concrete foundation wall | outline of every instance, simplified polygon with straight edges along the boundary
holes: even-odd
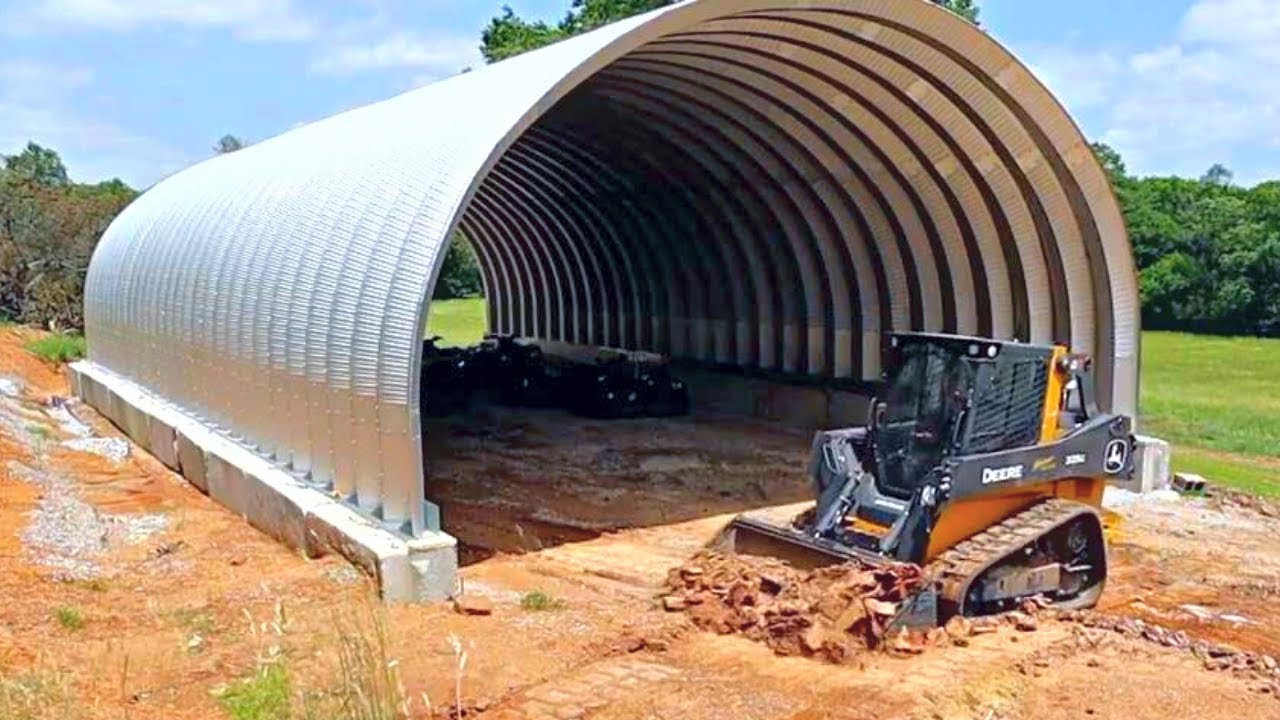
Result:
[[[202,491],[241,516],[253,526],[311,558],[337,552],[377,580],[383,598],[389,601],[428,601],[444,599],[454,594],[457,565],[456,540],[445,533],[427,531],[420,537],[408,537],[356,512],[332,496],[301,481],[267,459],[245,448],[123,378],[88,361],[71,365],[71,386],[79,397],[104,415],[136,443]]]
[[[795,384],[692,367],[677,367],[675,372],[689,384],[695,410],[764,419],[795,427],[814,430],[858,426],[866,423],[870,399],[868,394],[807,384]]]

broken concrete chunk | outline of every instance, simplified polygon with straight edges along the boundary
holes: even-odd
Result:
[[[865,606],[868,613],[885,617],[891,617],[896,615],[898,611],[898,607],[896,603],[876,599],[872,598],[864,599]]]
[[[973,622],[962,616],[958,615],[951,618],[946,624],[944,630],[954,643],[963,645],[968,643],[968,639],[973,633],[974,629]]]
[[[835,625],[838,630],[845,631],[849,631],[859,622],[866,618],[868,613],[864,605],[857,603],[852,603],[848,607],[836,620]]]
[[[1008,617],[1018,631],[1025,632],[1033,632],[1038,630],[1038,622],[1035,616],[1021,612],[1011,612]]]
[[[493,602],[487,598],[477,595],[468,595],[464,594],[454,598],[454,607],[455,611],[464,615],[477,616],[486,616],[492,614],[494,607]]]
[[[816,653],[822,649],[826,641],[826,633],[821,627],[813,626],[808,629],[802,636],[802,643],[805,650],[811,653]]]

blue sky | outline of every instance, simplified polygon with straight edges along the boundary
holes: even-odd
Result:
[[[477,47],[480,27],[502,6],[499,0],[0,0],[0,153],[15,151],[30,139],[59,149],[75,179],[91,181],[117,176],[141,188],[210,154],[213,141],[229,131],[252,141],[270,137],[296,125],[402,92],[480,62]],[[983,25],[1018,54],[1060,96],[1090,137],[1112,143],[1137,173],[1198,175],[1216,161],[1229,165],[1242,185],[1280,176],[1280,0],[984,0]],[[507,0],[520,14],[556,18],[570,0]]]

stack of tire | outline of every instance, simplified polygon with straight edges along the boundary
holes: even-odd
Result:
[[[560,405],[560,390],[562,379],[562,368],[556,363],[549,363],[537,344],[517,342],[513,337],[492,335],[486,337],[483,343],[472,350],[475,384],[496,393],[496,400],[503,405],[518,407],[552,407]]]
[[[567,408],[575,414],[598,419],[611,419],[645,417],[664,417],[688,414],[690,407],[690,398],[687,385],[670,374],[669,366],[664,362],[647,362],[619,354],[599,358],[594,365],[581,365],[567,377],[564,390]]]
[[[421,390],[421,412],[428,417],[441,417],[466,412],[475,394],[484,394],[498,404],[513,407],[562,407],[576,414],[597,419],[611,419],[686,415],[691,410],[688,385],[671,375],[666,359],[634,353],[605,352],[592,363],[573,363],[545,356],[538,345],[507,336],[489,335],[480,345],[470,348],[441,348],[437,336],[424,342]]]
[[[467,409],[473,384],[471,369],[471,352],[461,348],[443,348],[438,345],[440,338],[436,336],[424,341],[422,373],[420,388],[420,412],[430,417],[442,417],[462,412]]]

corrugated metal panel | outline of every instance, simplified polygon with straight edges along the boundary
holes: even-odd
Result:
[[[572,343],[644,348],[695,359],[838,378],[875,377],[882,330],[945,330],[1068,342],[1096,353],[1107,399],[1121,411],[1136,408],[1137,291],[1133,261],[1119,212],[1102,171],[1070,118],[1031,74],[990,37],[923,0],[827,0],[782,4],[760,0],[698,0],[666,9],[309,125],[178,173],[144,194],[109,228],[91,264],[86,295],[91,361],[119,373],[393,525],[417,531],[424,523],[417,385],[426,303],[455,225],[473,240],[481,257],[494,329]]]

